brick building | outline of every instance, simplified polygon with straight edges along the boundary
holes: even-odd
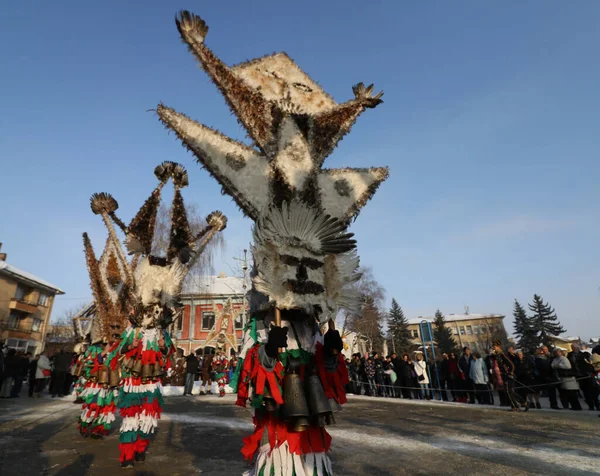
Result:
[[[223,350],[228,356],[233,351],[237,353],[241,348],[243,333],[243,328],[247,319],[247,305],[244,297],[248,288],[242,278],[227,276],[224,272],[217,276],[191,276],[187,279],[182,292],[182,302],[184,306],[183,317],[175,324],[174,335],[177,347],[187,354],[200,350],[203,354],[205,350]]]
[[[32,274],[14,267],[6,262],[6,254],[0,252],[0,341],[4,341],[8,348],[35,353],[44,349],[46,335],[50,319],[55,297],[65,293],[61,289],[43,280]]]

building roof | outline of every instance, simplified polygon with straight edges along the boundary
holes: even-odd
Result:
[[[55,294],[66,294],[63,290],[52,284],[39,278],[32,274],[21,270],[9,264],[4,261],[0,261],[0,272],[13,278],[28,283],[29,285],[51,291]]]
[[[183,286],[182,295],[188,295],[192,294],[197,295],[244,295],[247,290],[251,287],[249,285],[245,291],[243,285],[244,281],[243,278],[232,276],[226,276],[223,272],[218,276],[203,276],[189,275]]]
[[[458,321],[491,319],[500,318],[502,319],[506,316],[499,314],[450,314],[444,316],[445,322],[453,322]],[[415,319],[409,319],[407,324],[420,324],[424,320],[429,322],[433,322],[434,317],[422,317]]]

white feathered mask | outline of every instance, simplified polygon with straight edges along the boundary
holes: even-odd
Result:
[[[353,234],[347,233],[346,226],[339,220],[323,214],[303,203],[294,201],[290,204],[284,202],[281,208],[273,206],[257,222],[253,230],[255,244],[252,249],[257,273],[253,280],[256,290],[266,295],[271,303],[282,309],[301,309],[318,317],[322,323],[335,316],[341,308],[354,312],[359,306],[358,296],[353,292],[350,285],[361,277],[356,271],[360,262],[355,250],[355,241],[351,239]]]

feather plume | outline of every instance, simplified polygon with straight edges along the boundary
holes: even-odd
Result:
[[[179,188],[183,188],[188,186],[189,182],[188,175],[187,171],[183,165],[179,164],[174,164],[171,174],[175,187]]]
[[[225,229],[227,224],[227,217],[223,213],[219,211],[215,211],[208,215],[206,219],[208,225],[217,231],[221,231]]]
[[[186,10],[184,10],[179,12],[178,16],[175,17],[176,26],[183,40],[187,42],[191,42],[194,41],[199,43],[203,43],[209,29],[207,24],[197,15],[193,14]]]
[[[154,173],[161,183],[166,184],[171,176],[176,164],[170,161],[164,161],[155,168]]]
[[[114,213],[118,208],[118,202],[108,193],[102,192],[100,193],[96,193],[92,195],[90,201],[92,210],[94,214],[110,213]]]

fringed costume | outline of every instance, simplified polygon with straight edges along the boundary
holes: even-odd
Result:
[[[153,171],[160,182],[127,227],[116,215],[117,204],[113,197],[105,193],[95,194],[92,200],[92,209],[103,217],[113,235],[112,223],[116,224],[125,234],[127,251],[133,257],[129,263],[118,240],[112,240],[116,259],[110,260],[103,276],[125,275],[118,283],[122,284],[114,293],[117,298],[114,305],[129,318],[129,327],[124,331],[115,345],[106,350],[99,364],[111,374],[119,372],[118,397],[118,406],[122,419],[119,442],[121,466],[125,468],[133,467],[134,461],[143,462],[149,443],[155,435],[162,409],[162,380],[169,368],[175,349],[168,332],[169,325],[181,314],[182,307],[179,300],[183,282],[190,269],[216,233],[225,228],[227,219],[220,211],[213,212],[206,219],[207,225],[196,235],[192,234],[180,189],[188,185],[187,171],[181,165],[171,162],[164,162]],[[156,219],[162,189],[170,179],[173,183],[175,190],[172,206],[170,237],[166,257],[152,255]],[[112,278],[113,288],[117,283],[117,278]],[[106,301],[96,298],[97,305]],[[95,260],[87,259],[92,265]]]
[[[82,435],[100,438],[109,434],[115,416],[120,376],[117,362],[114,358],[120,336],[127,322],[128,299],[131,281],[127,271],[127,260],[109,217],[118,209],[118,204],[109,194],[94,194],[91,199],[91,208],[94,214],[101,216],[108,232],[107,238],[102,256],[97,260],[90,240],[87,234],[83,234],[84,249],[94,300],[95,312],[91,325],[90,339],[91,343],[84,355],[82,373],[84,384],[78,397],[83,402],[81,414],[79,418],[79,429]]]
[[[215,380],[218,386],[219,394],[220,398],[221,397],[225,396],[225,386],[229,383],[228,378],[228,374],[229,360],[222,353],[214,359],[212,364],[215,375]]]
[[[245,439],[242,452],[251,463],[247,476],[296,475],[333,475],[332,466],[328,455],[332,441],[324,426],[333,422],[333,415],[346,400],[344,386],[349,380],[341,354],[343,343],[333,324],[337,311],[358,312],[359,298],[352,291],[352,285],[359,277],[357,270],[359,261],[348,225],[388,176],[388,168],[361,168],[323,169],[323,163],[364,110],[380,105],[382,93],[373,94],[373,87],[359,83],[352,88],[354,98],[342,104],[336,103],[283,52],[230,67],[223,63],[205,44],[209,26],[199,17],[184,10],[175,20],[182,39],[221,92],[254,143],[251,147],[231,139],[162,104],[156,108],[160,121],[177,136],[221,185],[248,217],[255,221],[253,254],[254,264],[251,300],[252,318],[246,329],[237,372],[230,385],[238,390],[237,404],[243,406],[249,401],[255,410],[253,434]],[[320,327],[328,324],[330,329],[323,335]]]

